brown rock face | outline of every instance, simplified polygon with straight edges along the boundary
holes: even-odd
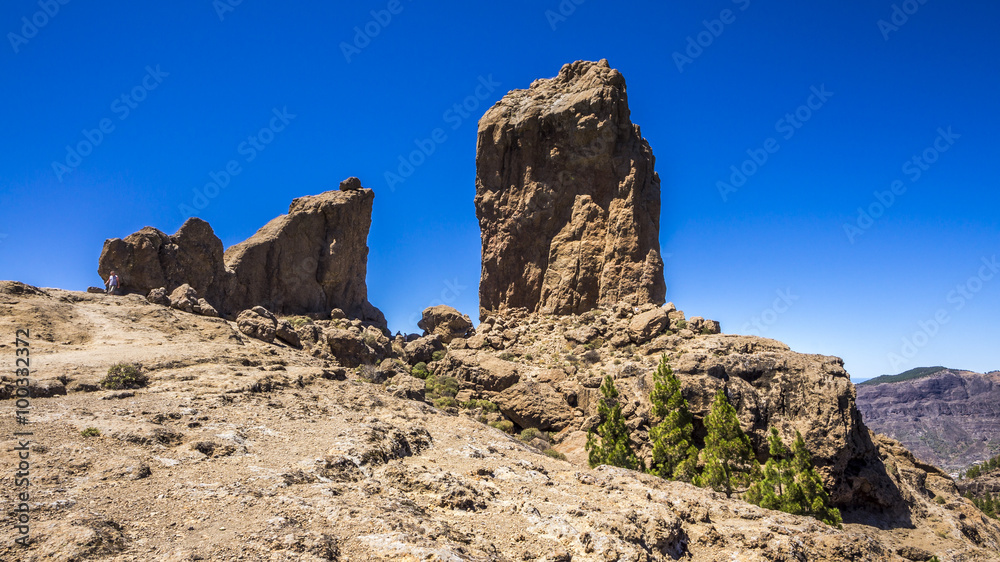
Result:
[[[513,90],[481,118],[478,131],[476,209],[482,233],[481,319],[489,312],[518,308],[550,314],[578,313],[619,302],[663,304],[665,289],[658,237],[660,205],[660,183],[651,149],[630,119],[624,77],[603,60],[596,62],[581,61],[563,66],[557,78],[535,81],[528,90]]]
[[[1000,398],[1000,372],[982,373],[952,369],[944,369],[917,379],[883,383],[873,380],[857,385],[857,403],[867,426],[876,432],[885,434],[901,442],[919,459],[949,471],[959,471],[977,462],[984,461],[1000,452],[1000,411],[996,408]]]
[[[261,305],[278,314],[300,314],[341,308],[348,316],[385,326],[384,315],[367,301],[366,275],[368,250],[367,241],[374,195],[369,188],[347,191],[329,191],[318,195],[299,198],[292,202],[288,213],[272,220],[249,239],[228,249],[225,253],[225,265],[234,275],[227,301],[228,310],[239,310]]]
[[[123,292],[147,293],[163,286],[168,294],[185,283],[190,285],[197,293],[216,305],[222,301],[226,285],[226,274],[223,263],[223,245],[208,223],[198,218],[192,218],[187,220],[173,237],[151,227],[146,227],[122,239],[110,239],[105,242],[99,261],[98,273],[103,279],[107,279],[111,271],[116,271],[120,279]]]

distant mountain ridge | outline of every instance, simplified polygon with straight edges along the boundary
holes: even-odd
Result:
[[[943,370],[948,370],[942,366],[936,366],[934,367],[919,367],[894,375],[882,375],[859,383],[855,386],[900,382],[917,379],[934,374]]]
[[[885,434],[903,443],[917,458],[951,472],[957,472],[1000,453],[1000,371],[985,373],[939,367],[921,367],[895,375],[879,377],[856,385],[857,404],[866,425],[874,431]]]

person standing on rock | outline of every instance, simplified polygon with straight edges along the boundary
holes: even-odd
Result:
[[[116,295],[120,286],[120,281],[115,271],[112,270],[106,284],[107,289],[106,293],[110,295]]]

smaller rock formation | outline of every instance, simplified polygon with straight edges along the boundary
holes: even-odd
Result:
[[[122,292],[147,295],[150,291],[163,287],[169,294],[183,284],[188,284],[200,295],[217,305],[223,301],[227,280],[223,262],[223,245],[208,223],[198,218],[192,218],[187,220],[172,237],[152,227],[146,227],[124,239],[114,238],[105,242],[99,261],[98,274],[105,280],[113,270],[119,275]]]
[[[430,335],[421,337],[413,341],[406,344],[404,348],[404,355],[406,360],[409,364],[413,365],[419,362],[428,362],[432,361],[434,352],[445,350],[441,336],[434,334]]]
[[[276,337],[277,321],[276,317],[269,311],[263,307],[257,306],[240,313],[236,321],[238,329],[243,333],[254,338],[268,343],[272,343]]]
[[[280,314],[303,314],[340,308],[349,316],[383,327],[387,324],[382,313],[368,302],[366,280],[368,248],[367,242],[374,196],[373,190],[360,188],[357,178],[348,178],[344,186],[358,185],[358,189],[349,186],[347,191],[330,191],[314,196],[301,197],[292,202],[288,213],[272,220],[249,239],[229,248],[225,253],[225,265],[232,273],[233,279],[227,301],[229,310],[241,310],[258,304]]]
[[[170,307],[176,309],[191,313],[194,313],[196,305],[198,307],[198,294],[191,286],[185,283],[173,290],[170,294],[169,299]]]
[[[164,306],[170,306],[170,298],[164,286],[150,290],[146,298],[149,303]]]
[[[425,309],[422,314],[422,318],[418,323],[418,327],[424,330],[424,335],[435,334],[439,335],[443,343],[449,343],[455,338],[466,338],[474,334],[472,322],[468,315],[464,315],[452,307],[445,305],[437,305]]]

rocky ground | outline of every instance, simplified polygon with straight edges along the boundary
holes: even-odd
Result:
[[[977,462],[981,462],[1000,453],[1000,372],[980,373],[951,369],[944,369],[936,373],[913,380],[857,386],[857,401],[866,425],[875,431],[889,435],[900,441],[919,458],[955,474]]]
[[[811,384],[837,387],[837,363],[808,357],[800,366],[775,342],[658,327],[647,342],[597,340],[619,321],[632,325],[635,315],[605,311],[557,325],[555,319],[494,319],[485,333],[449,338],[444,357],[430,363],[435,376],[461,378],[461,399],[495,399],[502,411],[428,404],[425,382],[400,372],[438,341],[383,340],[348,320],[294,320],[304,349],[247,337],[232,320],[201,316],[149,303],[140,296],[110,297],[4,283],[0,287],[1,356],[14,365],[14,330],[30,329],[35,396],[31,410],[31,548],[14,545],[15,530],[5,525],[0,557],[5,560],[705,560],[922,560],[935,553],[943,560],[999,560],[1000,528],[959,497],[951,478],[916,460],[896,442],[876,437],[869,443],[907,515],[882,508],[846,510],[843,531],[806,518],[765,510],[692,486],[606,466],[592,471],[581,461],[580,430],[592,422],[594,378],[608,371],[637,396],[660,352],[671,353],[697,410],[705,408],[694,389],[708,385],[711,356],[728,369],[724,383],[749,402],[739,409],[749,430],[756,414],[799,427],[807,417],[788,404],[775,408],[766,378],[787,378],[791,397],[806,380],[795,373],[824,368],[831,374]],[[4,452],[0,456],[0,507],[14,516],[15,430],[12,399],[4,402],[9,414],[0,418]],[[124,391],[100,390],[97,384],[112,364],[124,361],[142,363],[151,380],[146,388]],[[838,453],[831,443],[817,455],[830,460],[825,473],[857,476],[859,452]],[[482,422],[501,420],[542,429],[542,437],[531,445]],[[345,368],[352,357],[375,358],[376,367]],[[643,404],[639,399],[628,419],[641,432]],[[565,411],[550,411],[554,392],[568,405]],[[541,450],[554,445],[569,461],[546,456]],[[859,489],[840,491],[842,498],[866,498]],[[868,432],[845,426],[837,439]],[[819,410],[808,414],[821,421],[836,412]],[[346,348],[346,334],[353,334],[360,345]],[[9,376],[2,392],[8,397],[14,388]],[[852,479],[859,488],[878,479]],[[91,427],[101,435],[82,436]]]

